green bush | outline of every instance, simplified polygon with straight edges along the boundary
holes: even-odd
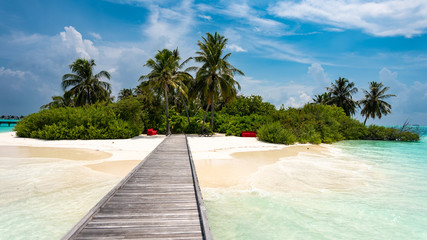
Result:
[[[275,123],[266,124],[260,127],[257,133],[257,136],[259,140],[272,143],[277,143],[291,145],[289,144],[294,144],[297,140],[295,136],[291,132],[284,128],[282,126],[279,122],[273,122]]]
[[[100,104],[73,108],[62,108],[46,109],[30,115],[22,120],[16,125],[15,130],[18,136],[52,140],[67,139],[104,139],[127,138],[133,137],[140,134],[141,124],[133,121],[120,119],[116,114],[112,107],[104,106]]]

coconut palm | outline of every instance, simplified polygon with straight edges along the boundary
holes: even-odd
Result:
[[[331,87],[326,88],[330,97],[328,104],[333,104],[337,106],[342,108],[347,116],[354,115],[355,111],[358,106],[358,102],[352,99],[352,94],[356,94],[358,90],[355,86],[354,82],[349,82],[349,79],[338,77],[340,78],[334,82],[336,83],[331,83]]]
[[[369,91],[362,89],[366,97],[358,102],[362,105],[361,115],[365,117],[364,123],[366,126],[366,122],[369,116],[373,119],[376,117],[381,118],[383,114],[386,115],[391,113],[391,105],[383,100],[397,95],[391,94],[385,94],[391,88],[383,86],[382,82],[378,83],[378,82],[373,81],[369,83]]]
[[[155,56],[155,59],[149,59],[144,66],[151,68],[151,72],[147,75],[143,75],[138,79],[141,81],[148,80],[148,84],[144,84],[146,88],[155,89],[162,89],[164,93],[164,97],[166,105],[166,135],[170,135],[169,116],[169,103],[168,92],[170,87],[172,90],[176,89],[179,91],[184,91],[185,87],[182,86],[182,78],[178,76],[179,74],[176,73],[177,65],[179,61],[179,55],[167,49],[162,49],[164,50],[158,52]]]
[[[123,88],[125,89],[120,90],[118,97],[119,100],[130,97],[134,96],[134,91],[133,89],[129,89]]]
[[[325,93],[317,95],[315,95],[312,99],[315,104],[320,104],[327,105],[330,100],[330,96],[326,91]]]
[[[64,97],[69,97],[74,99],[75,106],[82,106],[87,104],[91,104],[95,103],[99,101],[110,101],[111,85],[107,82],[100,80],[103,78],[110,80],[110,74],[106,71],[102,71],[94,75],[93,70],[95,63],[93,59],[89,60],[79,58],[69,65],[72,73],[64,75],[62,79],[62,87],[65,92]],[[67,91],[65,90],[70,87],[72,88]]]
[[[180,58],[178,48],[172,51],[175,61],[175,67],[173,72],[172,75],[176,80],[177,81],[181,83],[177,85],[177,92],[181,99],[184,105],[188,122],[189,126],[190,124],[190,120],[187,103],[186,104],[186,99],[188,96],[187,91],[188,93],[188,88],[191,84],[193,80],[193,78],[188,72],[180,70],[184,67],[184,65],[189,62],[192,58],[191,57],[187,59],[180,64],[179,62]]]
[[[210,105],[211,108],[211,131],[213,131],[213,126],[215,102],[221,97],[225,99],[233,100],[237,93],[236,86],[240,91],[240,85],[234,78],[234,74],[244,75],[244,73],[240,70],[231,65],[228,61],[231,53],[223,55],[228,40],[216,32],[214,35],[206,32],[206,38],[202,37],[203,41],[198,41],[198,45],[200,50],[196,52],[197,56],[194,58],[196,62],[201,63],[202,67],[192,67],[187,70],[192,70],[197,71],[192,93],[196,93],[200,99],[204,99],[207,103],[202,125],[202,133],[203,131],[207,113]]]
[[[52,102],[49,103],[40,107],[42,109],[43,109],[50,108],[48,109],[55,108],[66,107],[70,107],[74,106],[74,104],[71,98],[65,94],[63,95],[65,96],[52,96]]]

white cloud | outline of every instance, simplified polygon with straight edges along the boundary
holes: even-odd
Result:
[[[60,33],[60,36],[65,46],[69,49],[73,49],[79,54],[81,58],[91,59],[92,58],[96,58],[98,55],[98,50],[97,48],[93,46],[93,42],[89,40],[85,39],[83,39],[81,33],[78,32],[74,27],[70,26],[68,27],[64,27],[65,31]]]
[[[270,13],[283,18],[291,18],[314,22],[322,24],[327,24],[335,27],[347,29],[361,29],[370,34],[377,36],[403,36],[410,37],[421,34],[426,32],[427,26],[427,1],[423,0],[381,0],[368,2],[359,0],[305,0],[296,2],[292,1],[281,1],[269,8]]]
[[[313,86],[295,83],[296,82],[286,82],[278,83],[266,80],[258,80],[248,76],[242,77],[240,76],[235,79],[241,84],[242,88],[242,93],[245,95],[258,95],[262,96],[264,100],[269,102],[273,104],[277,107],[280,107],[283,103],[284,107],[300,107],[309,102],[313,98],[309,95],[312,95],[314,88]]]
[[[195,15],[192,9],[192,2],[188,0],[183,0],[179,6],[163,8],[158,5],[152,5],[149,7],[150,13],[147,23],[143,27],[143,32],[149,39],[151,45],[158,47],[154,49],[167,48],[175,48],[179,46],[189,45],[186,41],[186,37],[190,32],[196,23],[194,19]]]
[[[199,17],[208,21],[212,21],[212,17],[207,15],[198,15]]]
[[[100,34],[93,32],[89,33],[89,35],[91,35],[93,37],[98,40],[102,40],[102,38]]]
[[[231,51],[236,52],[248,52],[240,46],[236,44],[230,44],[226,47]]]
[[[328,84],[330,81],[322,66],[318,63],[313,63],[308,69],[308,73],[317,83],[324,84]]]
[[[31,74],[27,72],[19,70],[13,70],[2,66],[1,68],[0,66],[0,85],[3,86],[2,89],[5,86],[10,86],[12,89],[17,90],[24,88],[28,83],[27,78],[31,77]]]
[[[1,76],[3,80],[3,77],[13,77],[22,78],[24,77],[26,73],[24,71],[16,70],[17,71],[9,69],[8,69],[2,66],[1,68],[0,66],[0,78]]]

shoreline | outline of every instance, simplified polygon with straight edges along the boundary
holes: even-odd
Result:
[[[124,177],[150,153],[154,150],[157,146],[166,136],[154,136],[154,137],[142,135],[129,139],[114,139],[92,140],[45,140],[16,137],[16,132],[8,132],[4,133],[0,133],[0,157],[5,157],[14,158],[18,157],[25,158],[43,158],[76,161],[76,164],[86,167],[92,170],[113,175],[120,177]]]

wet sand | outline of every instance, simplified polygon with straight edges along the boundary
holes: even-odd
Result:
[[[91,160],[97,160],[110,158],[113,154],[97,150],[87,149],[78,149],[80,148],[73,149],[69,148],[49,147],[41,147],[19,146],[0,146],[0,157],[21,158],[57,158],[69,160],[80,160],[84,161]]]
[[[193,137],[189,140],[200,184],[204,188],[231,188],[243,190],[251,190],[258,189],[270,192],[301,192],[334,191],[344,191],[367,186],[371,180],[380,177],[378,173],[372,170],[372,166],[362,160],[342,155],[339,150],[329,145],[322,144],[318,145],[307,144],[287,146],[258,142],[254,139],[236,138],[220,137],[208,139]],[[227,146],[223,145],[224,141],[228,141]]]
[[[54,140],[50,141],[17,137],[13,131],[6,133],[0,133],[0,158],[19,158],[38,159],[33,162],[48,161],[52,163],[59,164],[65,160],[78,161],[74,163],[70,162],[66,163],[68,164],[85,167],[89,170],[100,172],[120,177],[124,177],[146,157],[164,138],[164,136],[147,136],[143,135],[128,139],[94,140]]]

